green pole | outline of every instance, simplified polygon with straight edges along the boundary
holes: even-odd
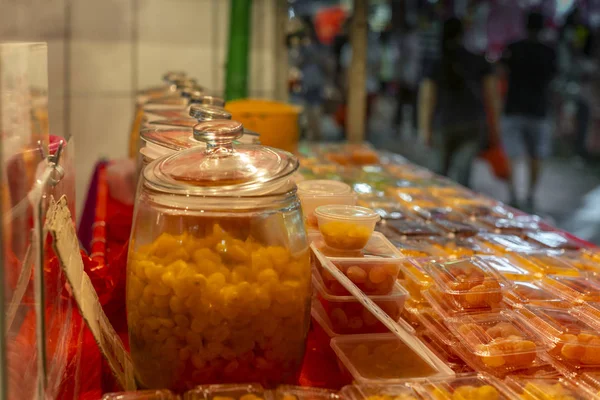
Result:
[[[230,20],[228,48],[225,90],[225,97],[227,101],[248,97],[248,83],[249,55],[251,28],[252,6],[252,0],[230,0]]]

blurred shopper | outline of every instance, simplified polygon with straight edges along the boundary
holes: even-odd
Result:
[[[486,119],[484,109],[488,114],[488,132],[487,145],[494,145],[498,140],[498,98],[495,77],[489,64],[484,57],[471,53],[462,46],[463,26],[459,19],[453,18],[446,21],[443,26],[440,59],[425,68],[425,75],[420,87],[419,96],[419,131],[426,145],[431,146],[433,139],[433,120],[437,110],[442,136],[442,174],[449,175],[451,165],[456,171],[456,179],[461,185],[469,186],[472,162],[481,148]]]
[[[551,132],[546,117],[549,95],[549,85],[556,72],[556,58],[554,50],[539,40],[539,35],[544,27],[544,19],[541,13],[530,13],[527,19],[527,38],[508,45],[502,60],[508,71],[508,88],[502,125],[502,132],[504,148],[513,165],[516,159],[523,156],[527,157],[529,173],[529,186],[527,194],[525,207],[529,210],[533,209],[535,189],[541,172],[543,159],[550,155],[551,147]],[[509,181],[510,201],[514,206],[518,203],[514,181],[512,177]]]

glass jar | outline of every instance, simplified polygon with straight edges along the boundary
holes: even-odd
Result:
[[[138,190],[127,265],[127,312],[131,353],[139,386],[143,388],[166,388],[180,392],[201,384],[219,383],[259,382],[268,386],[296,382],[303,357],[310,312],[310,268],[308,247],[296,188],[291,178],[299,163],[290,153],[267,147],[233,144],[242,134],[242,125],[236,121],[218,120],[199,123],[193,130],[194,137],[205,142],[206,147],[196,147],[157,159],[144,168]]]

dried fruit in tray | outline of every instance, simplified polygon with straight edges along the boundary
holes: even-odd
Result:
[[[363,335],[341,336],[332,339],[331,345],[342,365],[349,371],[356,381],[362,384],[388,384],[401,383],[407,379],[425,378],[440,375],[439,370],[429,362],[424,359],[422,355],[413,350],[393,334],[382,334],[378,335]]]
[[[422,291],[427,289],[433,284],[433,280],[423,267],[423,262],[428,262],[424,260],[407,260],[401,264],[401,270],[404,276],[403,285],[410,294],[412,299],[419,301],[425,301],[422,295]]]
[[[524,400],[582,400],[590,398],[590,394],[581,388],[574,385],[563,378],[537,378],[517,376],[512,376],[507,378],[506,382],[510,389],[515,392],[518,397]]]
[[[313,284],[315,288],[317,300],[324,311],[331,324],[332,331],[337,334],[377,333],[389,331],[374,315],[372,311],[365,307],[352,295],[344,296],[338,296],[327,293],[319,276],[315,275],[313,278]],[[393,291],[389,295],[374,296],[370,296],[377,306],[394,320],[398,321],[405,301],[408,296],[408,294],[400,285],[396,284]]]
[[[476,238],[482,242],[485,247],[490,248],[501,254],[513,252],[533,252],[540,251],[541,248],[532,243],[528,242],[516,235],[498,234],[480,234]]]
[[[514,282],[512,287],[504,292],[504,301],[511,307],[516,308],[528,305],[540,307],[557,308],[569,308],[573,306],[566,302],[553,292],[546,289],[537,283],[533,282]]]
[[[565,276],[551,275],[546,277],[543,282],[544,286],[566,300],[575,304],[580,304],[586,302],[600,302],[600,281],[597,277],[579,276]]]
[[[502,312],[498,313],[492,313],[472,314],[458,318],[454,320],[446,321],[449,327],[459,339],[461,343],[469,352],[471,356],[478,357],[486,367],[505,371],[532,367],[538,358],[538,352],[545,350],[548,346],[536,333],[523,324],[511,312]]]
[[[572,276],[579,276],[580,274],[579,270],[570,263],[554,255],[550,252],[534,252],[532,253],[512,253],[508,256],[514,263],[519,265],[528,270],[538,278],[549,275]]]
[[[485,247],[472,238],[458,238],[436,237],[422,239],[429,242],[433,248],[437,249],[443,255],[453,259],[471,257],[477,255],[491,254],[492,250]]]
[[[537,331],[541,334],[543,338],[551,347],[548,352],[551,356],[575,369],[594,366],[600,366],[600,329],[582,313],[574,310],[552,308],[528,307],[518,310],[519,314]]]
[[[434,225],[423,220],[417,219],[406,220],[388,220],[381,222],[378,230],[385,229],[383,230],[388,230],[402,237],[424,236],[441,235],[443,232]]]
[[[499,305],[502,300],[502,286],[508,286],[508,282],[498,273],[486,265],[477,257],[473,257],[468,259],[464,259],[442,263],[436,262],[425,264],[424,268],[428,275],[432,277],[440,293],[445,296],[459,308],[468,309],[476,309],[489,307],[493,308]]]
[[[391,292],[396,282],[399,272],[400,266],[403,261],[400,259],[367,257],[369,258],[331,258],[332,263],[341,271],[360,289],[367,295],[384,295]],[[321,263],[316,263],[318,271],[321,275],[324,284],[327,291],[335,295],[348,295],[350,294],[336,278],[324,268],[323,270]]]
[[[446,319],[453,318],[472,313],[499,311],[505,307],[505,303],[491,304],[493,305],[488,304],[479,308],[465,308],[450,299],[450,297],[441,292],[435,287],[431,287],[428,289],[423,291],[422,294],[424,298],[430,305],[433,310],[442,318]]]
[[[504,384],[500,381],[486,374],[466,374],[454,377],[437,379],[431,379],[424,383],[418,385],[417,390],[425,399],[430,400],[506,400],[512,398]]]

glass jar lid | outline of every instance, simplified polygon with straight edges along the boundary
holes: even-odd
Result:
[[[158,191],[179,194],[209,196],[255,196],[271,192],[279,188],[298,167],[298,160],[292,155],[284,151],[263,146],[245,145],[234,145],[234,141],[243,135],[242,123],[226,120],[214,120],[198,123],[193,130],[193,135],[196,140],[206,143],[206,148],[196,147],[176,153],[171,156],[155,161],[144,170],[146,185]]]

